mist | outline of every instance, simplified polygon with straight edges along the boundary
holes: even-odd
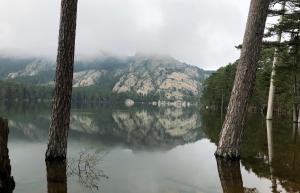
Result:
[[[102,0],[85,0],[78,3],[78,12],[76,46],[76,58],[91,58],[103,55],[111,55],[124,56],[133,55],[138,52],[156,54],[169,55],[181,61],[207,69],[215,69],[239,58],[239,51],[234,47],[241,43],[244,31],[250,1],[230,0],[226,1],[220,0],[205,1],[193,0],[114,0],[107,1]],[[46,57],[55,58],[57,49],[58,29],[60,9],[60,0],[28,0],[24,1],[14,0],[2,0],[0,10],[0,55],[31,57]]]

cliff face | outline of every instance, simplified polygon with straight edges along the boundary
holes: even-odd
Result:
[[[137,56],[133,62],[129,64],[128,71],[122,75],[118,81],[113,88],[113,92],[119,93],[128,92],[134,92],[140,95],[144,95],[153,94],[162,95],[167,98],[182,99],[186,95],[198,95],[201,91],[202,82],[205,76],[205,72],[199,68],[182,63],[170,57],[161,57],[155,56],[149,57],[141,56]]]
[[[131,93],[141,95],[149,95],[149,94],[161,96],[170,99],[182,99],[186,95],[190,96],[197,95],[201,92],[202,84],[203,80],[210,74],[197,67],[183,63],[171,57],[152,55],[137,55],[132,57],[122,58],[122,59],[111,57],[103,59],[85,60],[79,61],[75,63],[74,79],[73,83],[74,87],[79,87],[98,86],[100,90],[102,85],[109,85],[109,88],[104,88],[116,93]],[[55,62],[44,59],[30,59],[32,60],[13,61],[15,67],[2,72],[0,78],[3,80],[14,80],[23,83],[29,82],[33,84],[53,85],[55,70]],[[8,61],[0,58],[0,66],[8,66]],[[13,59],[9,59],[11,64]],[[18,67],[18,61],[20,64]]]

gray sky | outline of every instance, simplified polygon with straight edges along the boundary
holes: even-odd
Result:
[[[106,53],[117,55],[132,55],[137,52],[161,54],[169,55],[182,61],[207,69],[214,69],[233,61],[239,57],[239,52],[234,47],[242,42],[243,36],[250,0],[79,0],[78,7],[78,18],[76,46],[76,55],[82,57],[92,57]],[[60,0],[0,0],[0,54],[5,55],[56,56],[58,31]]]

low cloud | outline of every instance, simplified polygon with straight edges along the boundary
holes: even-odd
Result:
[[[78,7],[78,18],[76,48],[76,55],[82,57],[91,57],[96,56],[104,52],[119,55],[132,55],[137,52],[153,53],[173,56],[182,61],[207,69],[215,69],[238,58],[240,52],[233,47],[241,43],[244,31],[250,0],[243,1],[239,0],[214,0],[208,1],[198,0],[85,0],[79,0]],[[2,0],[0,10],[0,53],[12,55],[47,56],[52,57],[56,55],[57,46],[60,0]]]

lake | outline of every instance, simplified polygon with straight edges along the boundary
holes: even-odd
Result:
[[[248,118],[241,152],[242,157],[240,162],[226,162],[215,159],[214,154],[222,122],[222,118],[219,114],[200,110],[196,107],[183,108],[167,107],[163,108],[142,106],[126,107],[103,106],[73,107],[71,117],[71,129],[69,134],[68,153],[68,162],[64,165],[46,165],[44,159],[48,136],[49,114],[49,105],[12,104],[0,106],[0,116],[9,119],[10,134],[9,139],[9,149],[12,171],[16,184],[14,193],[90,193],[94,192],[111,193],[233,193],[243,193],[300,192],[300,132],[290,121],[278,119],[267,124],[262,115],[258,114],[251,114]]]

